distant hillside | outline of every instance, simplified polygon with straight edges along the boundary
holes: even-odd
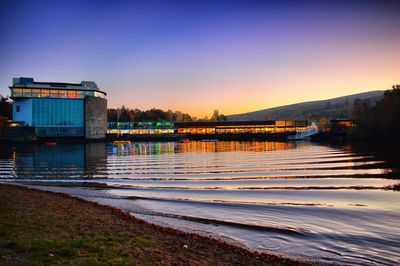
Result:
[[[349,118],[352,104],[355,99],[369,99],[373,103],[381,99],[382,99],[384,91],[373,91],[324,100],[307,102],[288,105],[272,108],[241,114],[231,115],[227,116],[228,121],[263,120],[302,120],[307,119],[318,120],[322,117],[325,117],[329,119],[344,118]]]

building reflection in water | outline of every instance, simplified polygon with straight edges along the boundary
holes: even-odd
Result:
[[[15,146],[14,173],[15,177],[19,179],[83,179],[92,178],[99,173],[97,172],[106,170],[107,152],[107,143],[89,143],[85,144],[69,144],[53,146],[39,145],[19,145]]]
[[[143,155],[177,153],[186,153],[205,152],[209,153],[218,152],[226,152],[249,151],[258,152],[283,150],[294,149],[304,144],[300,142],[262,142],[254,141],[248,142],[230,141],[212,142],[192,141],[187,143],[169,142],[141,142],[126,144],[110,145],[108,148],[108,153],[118,156],[131,155]]]
[[[85,177],[89,179],[99,177],[107,177],[107,143],[86,143],[84,151],[85,151]]]

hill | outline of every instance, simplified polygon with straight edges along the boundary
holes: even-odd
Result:
[[[294,104],[271,108],[261,110],[242,114],[228,115],[227,118],[228,121],[239,121],[270,120],[302,120],[307,119],[318,120],[323,117],[330,119],[345,118],[349,118],[353,101],[358,98],[361,99],[369,99],[373,103],[383,98],[384,90],[375,90],[377,91],[372,91],[361,93],[323,100],[306,102]]]

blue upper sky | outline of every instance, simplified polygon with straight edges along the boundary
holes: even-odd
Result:
[[[95,80],[108,94],[109,106],[116,107],[123,104],[128,107],[146,109],[154,107],[185,111],[197,116],[210,115],[215,108],[226,114],[249,111],[302,101],[320,99],[376,89],[384,89],[400,81],[400,1],[166,1],[39,1],[4,1],[0,1],[0,94],[6,95],[12,78],[22,76],[34,77],[38,81],[79,82],[83,80]]]

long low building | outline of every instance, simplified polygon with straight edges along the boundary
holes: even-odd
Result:
[[[177,133],[184,134],[194,135],[213,134],[264,134],[287,133],[297,132],[295,131],[302,129],[307,126],[306,121],[280,121],[269,120],[265,121],[231,121],[209,122],[178,122],[174,124],[176,128]]]
[[[267,136],[289,134],[293,134],[300,131],[306,130],[309,125],[306,121],[278,121],[270,120],[268,121],[229,121],[207,122],[109,122],[107,133],[110,135],[120,135],[129,136],[142,135],[173,134],[187,135],[192,137],[213,136],[236,136],[240,135]]]
[[[83,81],[79,83],[37,82],[30,78],[21,78],[13,78],[13,84],[10,88],[13,101],[13,122],[9,125],[15,125],[15,129],[9,128],[10,136],[16,136],[26,130],[30,131],[36,137],[77,137],[89,139],[100,139],[105,137],[107,128],[107,106],[106,93],[100,90],[95,82],[91,81]]]

